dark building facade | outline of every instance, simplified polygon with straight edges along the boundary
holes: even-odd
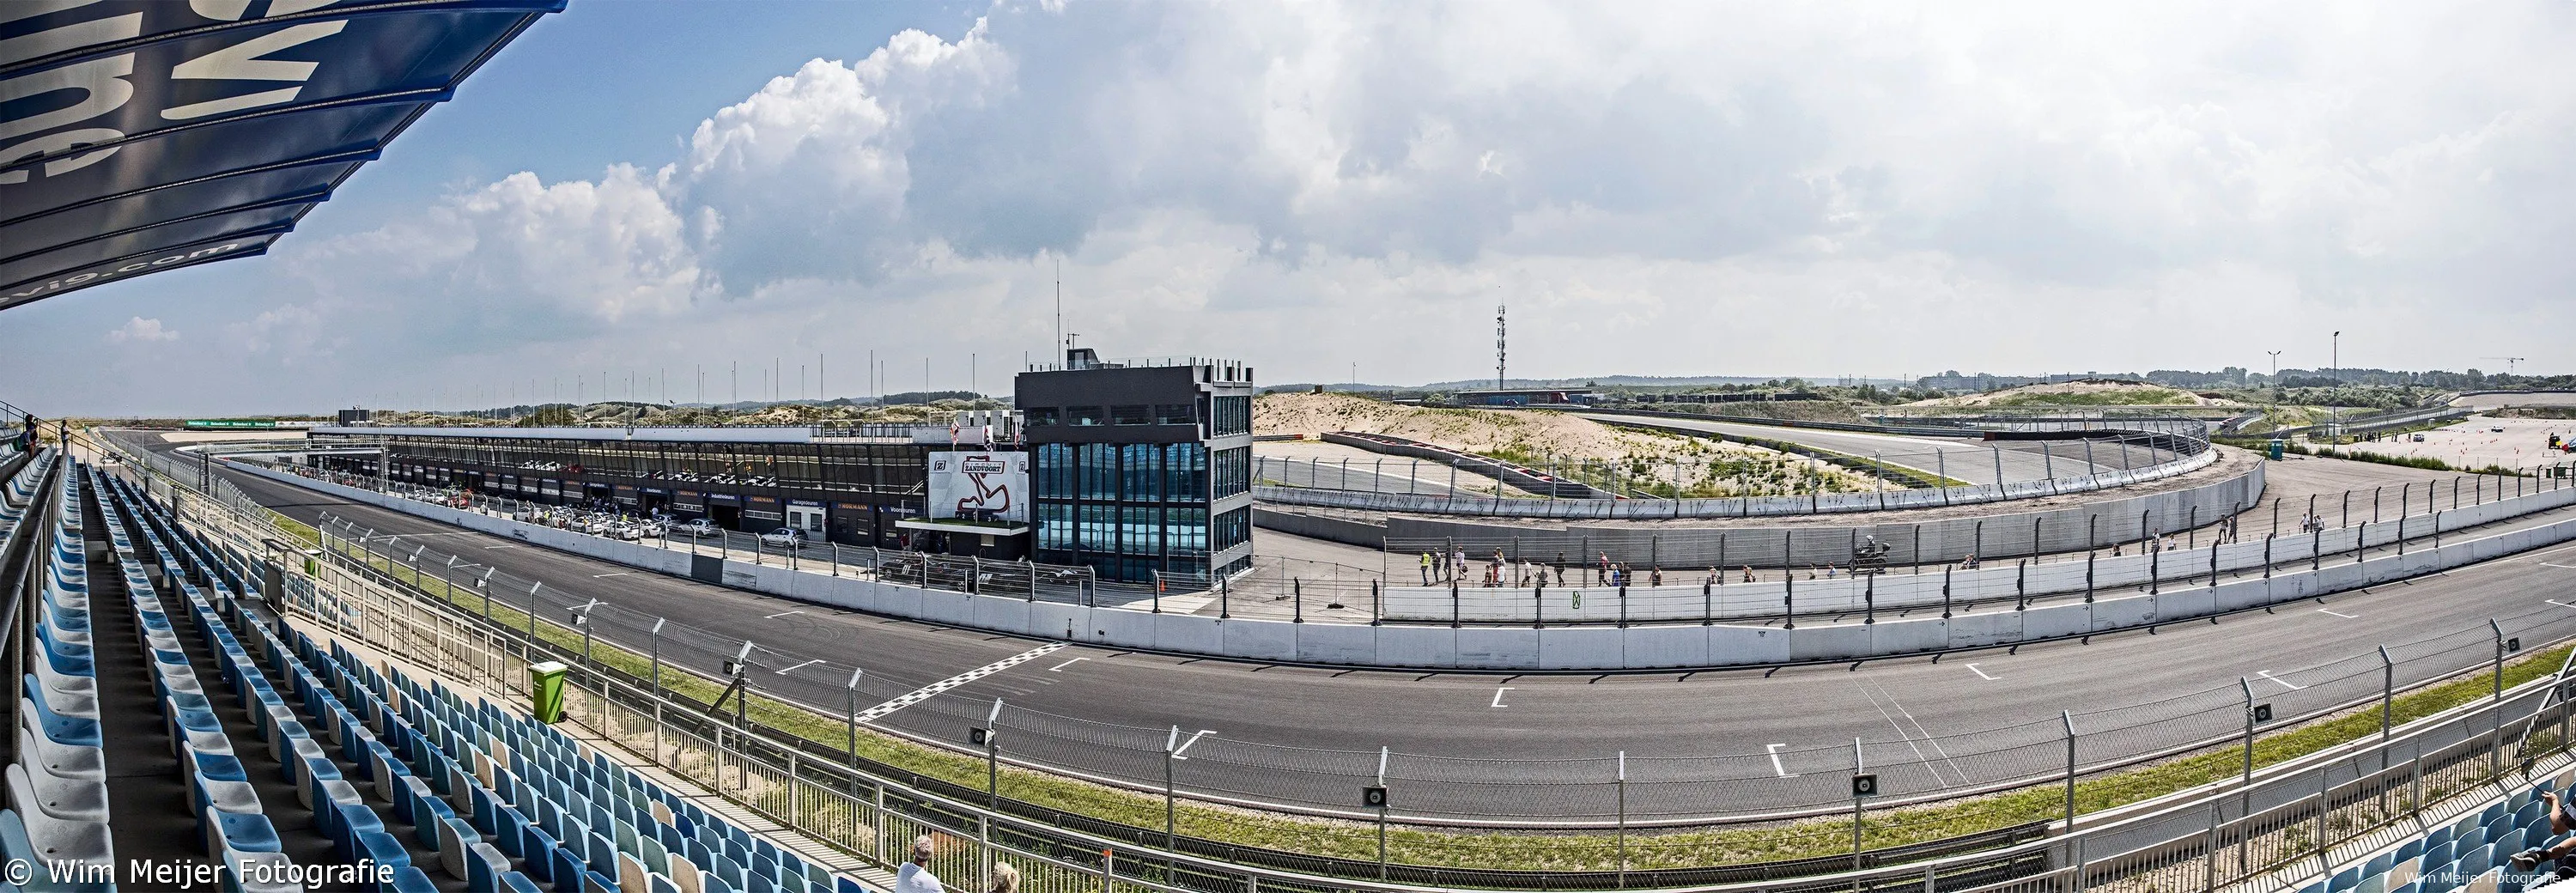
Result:
[[[1251,568],[1251,428],[1252,368],[1237,362],[1196,358],[1102,363],[1087,349],[1074,349],[1062,367],[1030,371],[1015,377],[1015,392],[1031,457],[1036,561],[1092,567],[1102,579],[1199,587],[1216,578]]]
[[[453,428],[319,427],[309,435],[315,444],[381,447],[387,459],[381,472],[391,482],[453,487],[547,504],[606,504],[636,514],[662,513],[685,519],[704,517],[732,531],[763,532],[782,527],[803,528],[812,538],[851,545],[922,549],[1005,559],[1027,558],[1026,537],[947,537],[898,526],[923,515],[929,453],[953,449],[949,424],[925,427],[872,425],[855,428]],[[359,474],[378,475],[375,456],[315,456],[317,464]],[[1002,443],[976,449],[1017,450],[1016,444]],[[978,427],[962,429],[970,437],[983,433]]]

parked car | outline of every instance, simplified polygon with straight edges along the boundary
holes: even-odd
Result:
[[[684,536],[700,539],[713,538],[723,535],[723,530],[707,518],[698,518],[675,526],[674,532]]]
[[[2412,435],[2412,442],[2425,442],[2427,438],[2424,433],[2416,433]]]
[[[806,536],[803,531],[795,528],[781,527],[760,536],[760,540],[763,545],[785,548],[799,548],[806,544]]]

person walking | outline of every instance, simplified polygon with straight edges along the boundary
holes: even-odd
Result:
[[[1420,552],[1420,570],[1422,585],[1427,586],[1431,585],[1431,577],[1433,561],[1429,552]]]
[[[926,835],[915,838],[910,850],[909,859],[897,872],[894,893],[945,893],[944,884],[927,865],[934,854],[934,840]]]

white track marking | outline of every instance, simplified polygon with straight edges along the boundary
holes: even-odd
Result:
[[[1901,737],[1928,771],[1932,773],[1936,782],[1946,783],[1933,763],[1933,755],[1937,754],[1945,762],[1950,762],[1949,757],[1929,732],[1905,709],[1894,695],[1870,682],[1861,682],[1860,687],[1887,721],[1899,731]],[[1964,784],[1965,774],[1953,761],[1951,768],[1959,773]],[[1932,745],[1933,754],[1925,754],[1922,744]],[[1896,713],[1888,713],[1891,707]],[[1883,696],[1885,704],[1880,703]]]
[[[591,578],[596,579],[618,576],[623,576],[628,575],[628,572],[614,572],[602,574],[591,575]]]
[[[1055,642],[1014,656],[925,686],[859,713],[855,719],[860,722],[870,722],[954,688],[1067,647],[1065,643]]]
[[[1066,668],[1071,666],[1075,663],[1089,659],[1086,657],[1075,657],[1048,669],[1048,672],[1060,672]]]
[[[1981,678],[1990,681],[1995,681],[1997,678],[1980,669],[1978,663],[1967,663],[1965,666]]]
[[[1504,693],[1513,690],[1513,687],[1507,686],[1501,686],[1496,690],[1490,706],[1494,708],[1505,708],[1509,705],[1502,703]]]
[[[1188,760],[1184,753],[1202,737],[1216,734],[1215,730],[1202,729],[1183,741],[1173,752],[1173,758],[1177,760]]]
[[[1787,746],[1785,743],[1773,743],[1766,746],[1766,750],[1774,767],[1776,776],[1784,778],[1797,778],[1799,774],[1787,772],[1780,757],[1779,751]]]
[[[2576,604],[2570,604],[2554,600],[2544,599],[2544,603],[2556,606],[2567,608],[2576,609]]]
[[[2286,681],[2273,676],[2270,670],[2259,670],[2256,675],[2279,684],[2290,690],[2303,690],[2305,686],[2290,683]]]
[[[801,610],[792,610],[771,615],[767,615],[762,619],[776,619],[792,615],[806,613]]]
[[[2332,616],[2347,619],[2358,619],[2357,615],[2346,614],[2323,608],[2318,608],[2317,611]]]
[[[785,675],[794,670],[817,663],[821,663],[820,658],[803,662],[799,664],[775,671],[776,675]]]
[[[499,545],[485,546],[481,548],[488,550],[515,548],[515,544],[503,544]]]
[[[2564,565],[2547,562],[2535,562],[2541,566],[2561,569],[2576,570],[2576,566]]]

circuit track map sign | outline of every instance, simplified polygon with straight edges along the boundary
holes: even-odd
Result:
[[[12,0],[0,3],[0,309],[143,274],[262,254],[353,172],[536,19],[562,8],[562,0]]]
[[[1031,516],[1028,497],[1030,481],[1029,453],[1022,452],[933,452],[928,454],[928,514],[931,519],[958,518],[973,520],[1028,522]]]

